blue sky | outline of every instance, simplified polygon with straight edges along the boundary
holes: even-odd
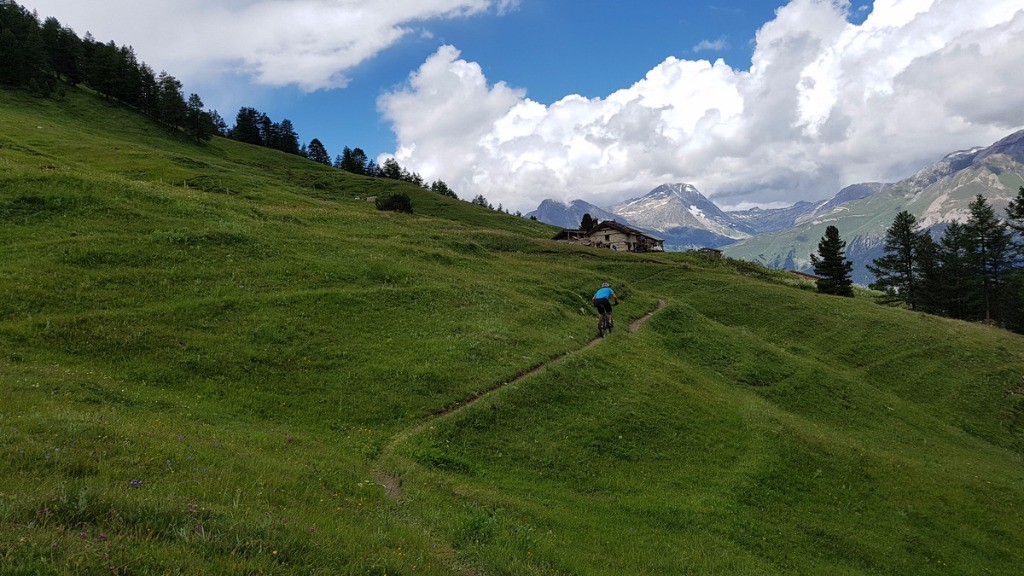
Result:
[[[441,19],[416,24],[427,34],[414,34],[350,71],[351,82],[346,88],[308,93],[296,87],[256,90],[252,104],[233,90],[222,96],[220,82],[195,83],[195,89],[218,107],[230,124],[239,105],[254,105],[275,119],[290,118],[304,139],[321,138],[333,155],[344,146],[361,146],[371,156],[395,151],[395,136],[377,112],[378,95],[407,80],[408,75],[442,44],[458,47],[464,57],[480,63],[486,76],[526,90],[529,98],[549,104],[571,94],[600,98],[640,80],[649,70],[669,56],[724,60],[734,67],[749,68],[754,34],[784,2],[757,0],[723,0],[711,4],[665,0],[626,3],[603,0],[521,1],[518,7],[501,14],[491,11],[464,19]]]
[[[152,0],[24,0],[23,4],[95,38],[134,46],[142,60],[175,76],[232,124],[239,106],[254,106],[278,121],[290,118],[304,141],[319,137],[333,156],[345,146],[362,147],[372,158],[393,153],[404,166],[430,179],[442,178],[464,198],[480,194],[524,213],[546,197],[567,201],[579,197],[607,206],[667,182],[689,182],[724,207],[775,206],[829,197],[842,186],[858,182],[900,179],[953,150],[988,144],[1023,125],[1024,95],[1015,82],[1024,53],[1024,8],[1018,0],[719,0],[709,3],[655,0],[626,3],[601,0]]]

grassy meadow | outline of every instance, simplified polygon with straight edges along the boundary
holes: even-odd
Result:
[[[749,264],[677,254],[633,255],[556,245],[547,225],[490,211],[399,182],[354,176],[289,155],[221,139],[199,147],[117,106],[76,90],[55,101],[0,91],[0,574],[463,574],[467,575],[712,574],[1017,574],[1024,558],[1024,338],[1002,331],[879,306],[865,293],[852,300],[817,295],[808,283]],[[620,294],[615,334],[591,348],[596,322],[588,298],[604,279]],[[415,215],[378,212],[365,197],[395,191],[411,194]],[[542,369],[450,415],[439,413],[542,364]],[[634,334],[625,326],[655,309],[661,298],[669,303]]]

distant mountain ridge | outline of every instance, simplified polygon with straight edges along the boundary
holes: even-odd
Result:
[[[794,226],[799,219],[814,212],[822,203],[816,203],[801,201],[789,207],[773,209],[752,208],[748,210],[729,212],[731,217],[742,222],[755,231],[754,235],[782,230]]]
[[[624,224],[630,224],[623,217],[582,200],[575,200],[568,204],[546,198],[534,211],[525,214],[527,218],[536,217],[539,221],[564,228],[571,229],[579,228],[582,219],[585,214],[589,214],[593,218],[603,221],[608,220],[614,220]]]
[[[986,147],[981,146],[948,154],[939,161],[896,183],[869,182],[847,186],[830,199],[817,202],[800,202],[785,208],[725,212],[691,185],[680,183],[662,185],[646,194],[618,204],[606,210],[581,200],[566,205],[546,200],[535,213],[541,221],[565,227],[577,227],[584,212],[600,220],[613,219],[655,234],[664,239],[667,250],[682,250],[702,246],[722,248],[728,256],[759,262],[769,267],[808,271],[812,269],[810,258],[828,225],[836,225],[847,244],[847,258],[854,262],[853,279],[865,285],[875,280],[865,266],[882,254],[882,240],[896,213],[904,209],[916,216],[921,227],[939,230],[951,221],[963,221],[968,215],[967,205],[979,194],[985,196],[1001,216],[1006,206],[1024,183],[1024,133],[1022,129]]]
[[[760,262],[770,267],[811,270],[809,255],[816,251],[817,243],[828,225],[836,225],[847,244],[846,257],[854,263],[853,275],[854,281],[866,285],[875,279],[865,266],[883,253],[882,244],[886,231],[899,211],[905,210],[914,215],[923,228],[938,230],[950,222],[965,220],[968,214],[967,205],[979,194],[986,197],[1001,217],[1007,205],[1024,183],[1024,131],[1018,131],[989,146],[951,153],[907,178],[892,184],[865,184],[865,189],[844,189],[854,199],[837,205],[823,205],[811,214],[801,218],[793,227],[739,241],[725,248],[726,254],[732,257]]]
[[[791,207],[778,209],[753,209],[737,212],[725,212],[690,184],[674,183],[659,186],[644,195],[620,203],[607,210],[582,200],[575,200],[568,204],[549,199],[542,202],[537,210],[527,214],[543,222],[565,228],[577,228],[585,213],[598,220],[616,220],[663,238],[667,250],[682,250],[700,247],[722,247],[756,235],[789,228],[823,210],[854,199],[862,198],[881,188],[882,184],[867,184],[848,187],[832,199],[816,203],[800,202]]]

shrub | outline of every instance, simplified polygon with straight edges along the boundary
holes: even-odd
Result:
[[[398,193],[393,195],[383,196],[378,198],[375,203],[377,209],[383,211],[391,211],[409,213],[413,213],[411,199],[406,193]]]

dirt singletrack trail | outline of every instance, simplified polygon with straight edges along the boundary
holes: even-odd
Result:
[[[518,374],[510,380],[492,386],[452,405],[434,412],[430,421],[452,414],[469,406],[503,388],[519,382],[541,371],[569,355],[577,353],[592,348],[603,341],[604,337],[595,337],[580,349],[563,353]],[[628,326],[631,333],[637,332],[643,324],[666,306],[666,300],[660,300],[656,309],[639,318]]]
[[[430,417],[418,424],[395,435],[384,447],[376,458],[378,462],[394,453],[395,448],[409,438],[426,430],[436,422],[460,411],[505,388],[528,378],[569,356],[592,348],[605,339],[597,336],[581,348],[563,353],[521,372],[511,379],[494,385],[442,409],[434,411]],[[384,489],[386,496],[392,499],[399,499],[402,494],[400,477],[379,469],[374,475],[375,483]],[[656,308],[629,324],[629,331],[634,334],[651,318],[666,307],[667,301],[660,299]]]

